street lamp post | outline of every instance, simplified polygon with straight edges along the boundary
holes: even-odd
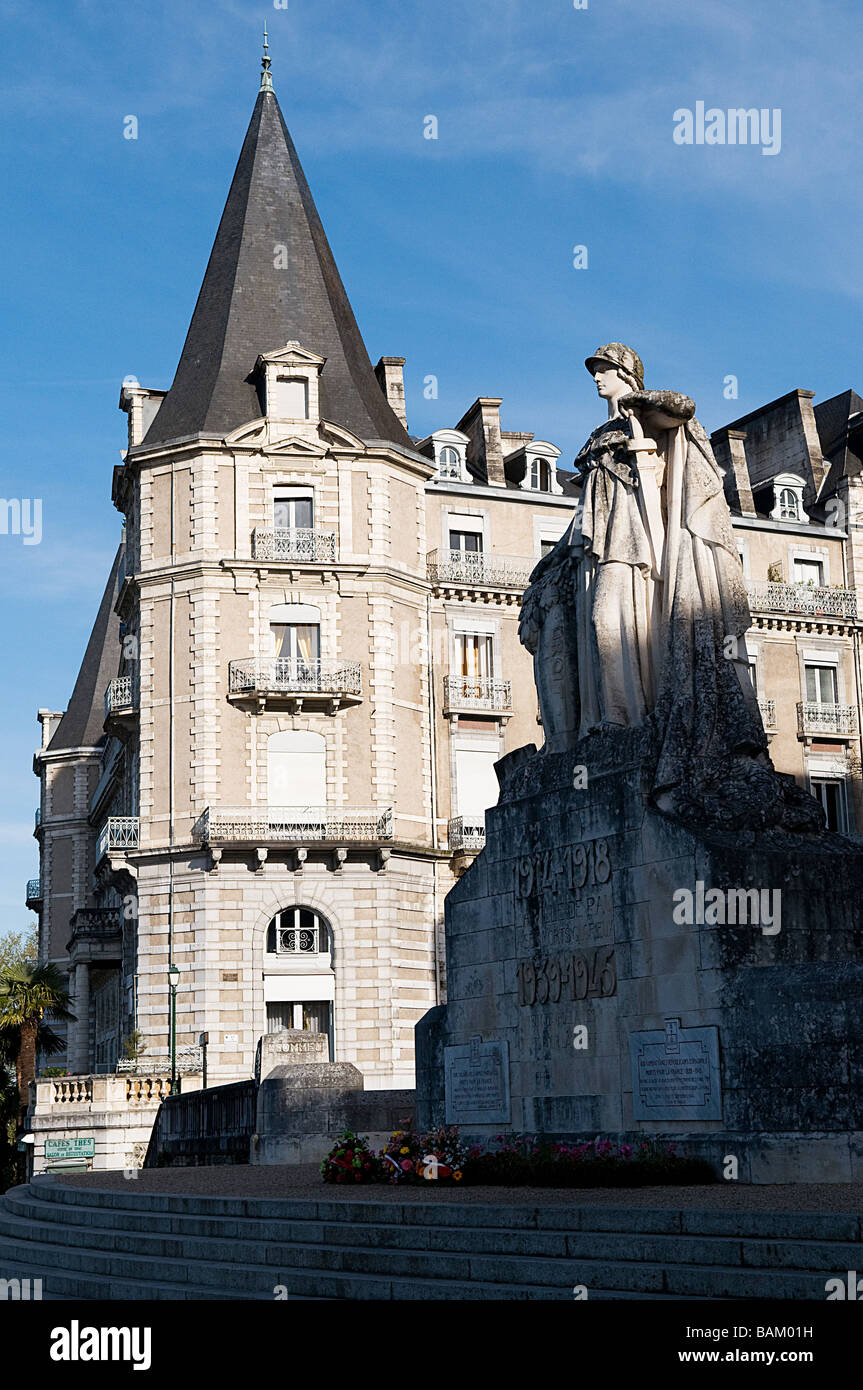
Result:
[[[178,966],[172,962],[168,968],[168,978],[171,996],[170,1017],[170,1039],[171,1071],[170,1094],[175,1096],[179,1091],[176,1062],[176,996],[180,973]]]

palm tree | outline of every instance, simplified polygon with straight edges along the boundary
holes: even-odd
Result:
[[[71,1001],[62,975],[52,963],[41,965],[28,961],[7,969],[0,977],[0,1034],[17,1034],[15,1064],[20,1116],[22,1120],[28,1104],[29,1083],[35,1079],[37,1042],[40,1031],[45,1032],[46,1028],[42,1021],[45,1013],[49,1012],[59,1020],[76,1021],[69,1008]]]

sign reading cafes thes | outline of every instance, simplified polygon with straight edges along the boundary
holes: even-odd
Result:
[[[45,1160],[51,1160],[92,1158],[95,1154],[95,1140],[92,1136],[84,1138],[45,1139]]]

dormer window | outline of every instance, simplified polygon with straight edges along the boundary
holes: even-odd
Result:
[[[318,426],[320,416],[319,397],[319,378],[326,359],[305,349],[298,343],[289,343],[281,350],[260,355],[255,368],[263,385],[262,402],[268,422],[284,422],[287,426],[299,428],[304,425]]]
[[[808,519],[803,506],[803,496],[805,480],[797,475],[789,474],[781,474],[773,479],[774,505],[770,515],[772,519],[789,522],[806,523]]]
[[[308,380],[304,378],[278,376],[274,377],[270,390],[271,400],[268,399],[268,413],[282,419],[291,419],[306,420],[308,416]]]
[[[561,495],[563,490],[557,476],[557,462],[561,451],[547,441],[533,441],[507,457],[505,464],[508,477],[523,490]]]
[[[779,511],[781,519],[787,519],[798,520],[800,516],[800,499],[797,492],[790,488],[782,488],[779,494]]]
[[[439,473],[442,478],[459,479],[461,475],[461,458],[458,450],[451,446],[446,446],[440,450]]]
[[[548,492],[551,486],[551,471],[547,459],[535,455],[530,461],[530,486],[532,490]]]

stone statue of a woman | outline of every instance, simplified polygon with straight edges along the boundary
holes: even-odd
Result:
[[[566,534],[534,570],[522,607],[520,639],[533,654],[547,752],[563,751],[594,731],[650,726],[654,745],[653,798],[662,809],[675,810],[698,801],[697,787],[735,779],[732,766],[746,760],[745,783],[755,761],[772,774],[761,717],[749,673],[744,636],[750,624],[747,590],[718,466],[691,399],[674,391],[645,391],[641,358],[628,346],[611,342],[585,361],[608,408],[608,419],[592,432],[575,460],[582,480],[581,499]]]

